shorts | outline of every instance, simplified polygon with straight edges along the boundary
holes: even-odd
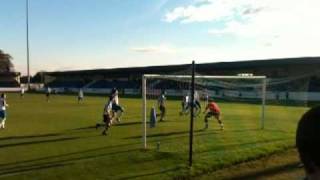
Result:
[[[220,114],[220,112],[215,111],[211,111],[207,113],[206,116],[206,117],[219,116]]]
[[[161,105],[160,104],[159,109],[161,112],[165,112],[165,108],[166,110],[165,106]]]
[[[196,108],[197,108],[201,109],[201,105],[199,101],[197,99],[194,104]]]
[[[1,120],[6,118],[6,111],[4,110],[0,110],[0,118]]]
[[[84,99],[82,98],[84,97],[80,97],[79,95],[78,99],[79,101]]]
[[[116,104],[112,104],[112,111],[116,112],[121,111],[123,112],[123,108],[120,106]]]
[[[194,101],[194,103],[190,102],[185,104],[187,105],[185,106],[191,107],[193,104],[193,107],[197,109],[201,109],[201,105],[199,101]]]
[[[50,93],[46,93],[46,96],[49,97],[50,95]]]

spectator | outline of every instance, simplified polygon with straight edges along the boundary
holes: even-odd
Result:
[[[316,179],[320,179],[320,106],[313,108],[304,114],[298,124],[297,132],[296,137],[296,143],[300,158],[304,166],[307,177],[306,179],[310,179],[311,180]]]

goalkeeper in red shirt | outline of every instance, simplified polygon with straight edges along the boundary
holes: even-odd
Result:
[[[218,105],[212,100],[210,100],[205,109],[204,113],[206,113],[205,118],[205,129],[209,128],[208,127],[208,119],[213,116],[214,117],[215,117],[220,125],[220,129],[223,130],[224,128],[224,126],[221,120],[221,111]]]

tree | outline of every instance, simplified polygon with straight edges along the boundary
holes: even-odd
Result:
[[[12,60],[12,56],[11,55],[4,52],[0,49],[0,72],[10,72],[14,71],[14,67],[11,61]]]

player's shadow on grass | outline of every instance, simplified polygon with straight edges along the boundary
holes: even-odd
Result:
[[[123,123],[122,122],[114,124],[114,126],[125,126],[136,125],[140,125],[143,123],[141,122],[127,122]]]
[[[177,132],[172,132],[160,133],[148,135],[149,138],[156,137],[164,137],[178,135],[187,134],[190,132],[188,131],[179,131]],[[126,139],[138,139],[142,137],[141,134],[140,136],[135,136],[123,138]],[[196,130],[193,132],[203,132],[203,130]]]
[[[293,131],[289,132],[291,131],[280,130],[282,129],[276,129],[266,128],[261,131],[274,132],[279,133],[290,134],[294,134],[295,136],[295,132]]]
[[[132,143],[130,144],[125,144],[114,146],[106,146],[87,150],[51,156],[22,161],[18,162],[14,162],[5,164],[0,164],[0,176],[9,176],[21,173],[44,169],[53,167],[51,168],[62,166],[70,165],[84,161],[93,160],[100,159],[98,158],[105,157],[115,155],[138,152],[142,149],[135,146],[133,148],[132,145],[136,145],[141,143]],[[153,158],[148,160],[144,159],[140,162],[153,161],[158,159],[169,158],[175,157],[170,153],[157,153],[154,160]],[[119,147],[127,147],[131,149],[119,151]],[[104,152],[109,149],[112,152]]]
[[[52,137],[62,135],[58,133],[50,133],[52,134],[47,134],[33,135],[17,136],[1,137],[0,136],[0,141],[3,140],[18,140],[22,139],[37,138],[48,137]]]
[[[1,169],[0,174],[0,178],[3,177],[13,176],[16,175],[27,172],[42,170],[47,169],[53,168],[66,166],[68,164],[49,164],[44,166],[38,167],[27,167],[23,169],[7,171],[2,171]]]
[[[35,163],[33,162],[48,160],[52,160],[58,158],[62,158],[71,156],[75,155],[79,155],[87,153],[92,153],[103,150],[116,149],[118,149],[124,147],[128,147],[142,144],[139,142],[137,143],[133,143],[116,145],[112,146],[105,146],[97,148],[81,151],[76,152],[68,153],[57,155],[50,156],[39,158],[28,160],[21,161],[9,163],[4,164],[0,164],[0,170],[4,169],[7,166],[20,166],[24,164]]]
[[[57,158],[49,159],[44,158],[40,160],[49,160],[49,162],[43,162],[39,160],[41,162],[31,164],[27,163],[23,164],[19,163],[12,163],[8,166],[1,165],[0,173],[0,177],[3,176],[8,176],[17,174],[22,173],[35,171],[43,169],[59,167],[59,166],[63,166],[72,165],[81,162],[91,160],[95,160],[99,158],[105,157],[107,156],[116,155],[138,151],[140,150],[138,149],[131,149],[129,150],[111,152],[107,152],[107,153],[103,152],[98,154],[88,155],[83,156],[79,157],[70,157],[66,159],[56,159],[60,157],[61,156],[54,156]],[[71,156],[74,153],[70,153]],[[29,161],[27,162],[31,162],[33,161]]]
[[[217,151],[221,151],[232,150],[236,149],[240,147],[256,147],[262,144],[265,144],[274,142],[278,142],[292,139],[290,138],[279,138],[275,139],[265,140],[254,141],[243,143],[234,143],[226,145],[217,145],[214,147],[209,149],[196,152],[194,153],[198,154],[202,154]]]
[[[111,126],[126,126],[135,125],[139,124],[140,126],[141,122],[127,122],[123,123],[121,122],[119,123],[115,123]],[[74,129],[71,130],[86,130],[95,129],[96,127],[95,125],[91,125],[93,126],[82,127]]]
[[[181,169],[180,167],[173,167],[175,168],[171,168],[155,172],[151,173],[141,174],[124,177],[118,178],[116,179],[121,180],[135,179],[144,178],[142,177],[146,178],[148,176],[158,175],[160,174],[164,174],[169,172],[173,172],[177,171]],[[151,177],[150,179],[152,179]]]
[[[210,129],[204,130],[206,129],[200,129],[194,130],[194,136],[200,136],[212,134],[215,134],[219,132],[227,132],[225,133],[234,132],[240,132],[257,131],[261,131],[261,129],[257,128],[253,128],[251,129],[241,129],[227,130],[221,131],[220,129],[216,129],[208,130]],[[187,135],[189,134],[189,130],[185,130],[187,131],[170,132],[160,133],[148,135],[146,136],[150,138],[155,137],[164,137],[178,135]],[[141,135],[137,136],[127,137],[123,139],[137,139],[141,138]]]
[[[229,129],[223,131],[228,132],[241,132],[256,131],[264,131],[262,129],[258,128],[246,128],[248,129],[245,128],[243,129],[233,129],[229,130]]]
[[[15,143],[1,144],[0,143],[0,148],[12,147],[26,145],[38,144],[47,143],[55,142],[68,141],[78,139],[81,137],[66,137],[64,138],[60,138],[45,140],[31,141]]]
[[[94,129],[97,127],[95,126],[91,125],[93,126],[82,127],[73,129],[71,130],[85,130]]]

